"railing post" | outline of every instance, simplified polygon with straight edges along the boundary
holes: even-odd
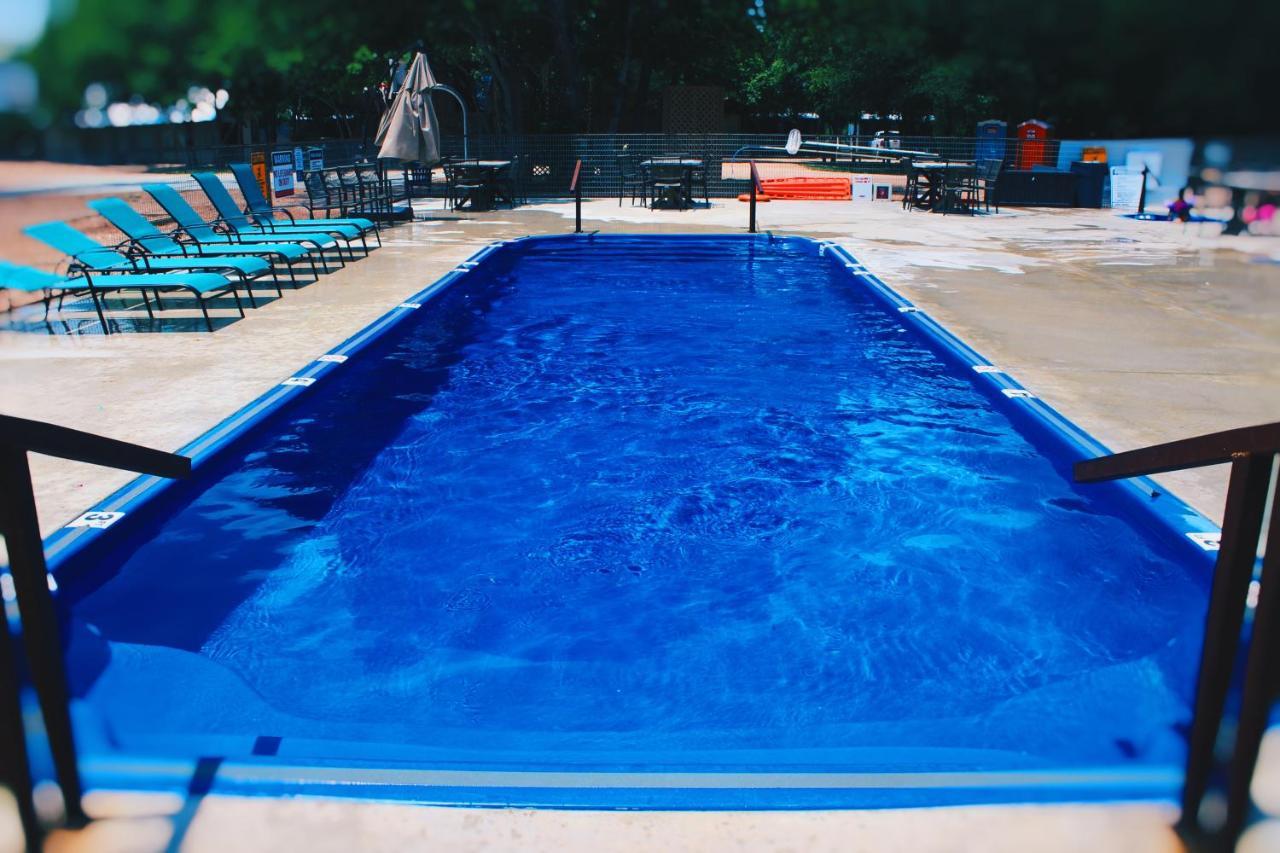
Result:
[[[17,663],[17,648],[6,618],[0,626],[0,783],[8,787],[14,796],[27,850],[40,850],[44,833],[35,810],[33,782],[22,716],[22,706]]]
[[[25,448],[0,443],[0,525],[9,555],[9,569],[17,597],[22,639],[32,685],[38,698],[68,822],[75,827],[87,821],[81,804],[82,788],[78,771],[62,645],[48,578]]]
[[[1271,456],[1244,455],[1232,462],[1220,543],[1212,581],[1189,743],[1180,825],[1192,830],[1197,824],[1199,810],[1213,770],[1215,748],[1223,716],[1244,617],[1248,589],[1252,576],[1271,472]]]
[[[1215,766],[1215,749],[1220,735],[1235,662],[1242,642],[1242,631],[1268,500],[1280,507],[1280,482],[1272,487],[1272,469],[1280,447],[1280,422],[1227,431],[1080,462],[1074,470],[1077,482],[1090,482],[1148,475],[1231,462],[1231,471],[1201,653],[1178,829],[1186,835],[1199,838],[1206,834],[1198,816]],[[1243,689],[1230,765],[1226,820],[1214,839],[1216,849],[1232,850],[1245,827],[1250,809],[1250,784],[1280,674],[1276,647],[1280,640],[1280,550],[1268,546],[1254,610]],[[1280,513],[1273,508],[1267,543],[1280,542]]]
[[[749,225],[749,233],[757,233],[757,192],[759,184],[759,178],[754,159],[750,163],[750,176]]]
[[[0,415],[0,533],[5,541],[29,677],[38,699],[68,825],[81,826],[88,820],[82,806],[82,789],[70,712],[70,698],[58,618],[45,559],[27,454],[34,452],[165,477],[185,477],[190,471],[190,459],[53,425]],[[42,832],[29,795],[33,781],[26,755],[16,676],[0,678],[0,684],[12,687],[12,694],[0,696],[0,726],[9,743],[1,745],[6,753],[0,771],[11,780],[30,849],[39,849]],[[17,672],[16,647],[5,619],[0,652],[6,659],[0,666],[0,676]],[[15,709],[18,713],[17,726],[10,718]]]
[[[575,233],[582,233],[582,223],[581,208],[582,200],[581,177],[582,160],[578,159],[576,162],[570,189],[574,192],[575,202]]]
[[[1277,643],[1280,639],[1280,505],[1273,504],[1267,535],[1268,548],[1264,559],[1247,660],[1228,789],[1228,808],[1223,834],[1232,846],[1244,831],[1250,811],[1251,795],[1250,789],[1262,739],[1267,727],[1271,705],[1274,701],[1280,657],[1277,653]]]
[[[1140,215],[1145,213],[1145,209],[1147,190],[1147,178],[1149,171],[1149,166],[1144,164],[1141,175],[1142,179],[1137,213]]]

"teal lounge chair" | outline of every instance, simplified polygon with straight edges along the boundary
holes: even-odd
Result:
[[[196,298],[209,331],[213,330],[205,299],[229,292],[235,300],[240,316],[245,316],[238,294],[238,283],[216,273],[198,272],[168,273],[123,272],[95,278],[87,268],[79,267],[69,278],[33,268],[0,261],[0,287],[28,292],[42,291],[45,295],[45,318],[48,318],[49,302],[55,289],[64,297],[67,293],[89,292],[105,334],[111,334],[104,311],[106,293],[137,289],[141,293],[149,317],[155,318],[147,293],[155,296],[158,308],[163,308],[159,293],[177,291],[191,294]]]
[[[323,253],[324,249],[337,249],[337,241],[327,235],[313,239],[299,240],[296,235],[280,236],[251,233],[247,234],[229,233],[218,229],[227,227],[220,220],[206,221],[200,215],[175,188],[168,184],[152,183],[141,186],[176,223],[177,227],[172,234],[181,242],[191,241],[205,247],[219,244],[257,246],[283,251],[303,250],[314,264],[317,254],[327,273],[330,269]]]
[[[89,289],[87,283],[82,280],[69,279],[63,276],[28,266],[19,265],[0,259],[0,290],[11,290],[31,294],[41,293],[44,310],[44,319],[48,319],[51,301],[57,296],[60,301],[69,293],[82,292],[87,293]]]
[[[249,165],[244,163],[232,163],[230,167],[235,177],[250,214],[259,223],[270,222],[279,227],[317,227],[324,229],[334,225],[349,226],[359,229],[362,235],[373,233],[377,242],[375,247],[381,247],[380,230],[376,221],[362,217],[334,217],[297,219],[287,206],[272,206],[265,196]],[[283,220],[275,217],[276,212],[284,213],[287,219]],[[298,207],[303,205],[299,202],[294,202]],[[364,247],[367,253],[367,242]]]
[[[118,249],[134,245],[131,240],[113,247],[104,246],[65,222],[53,221],[26,227],[25,233],[61,252],[70,259],[72,272],[86,270],[102,276],[123,273],[183,271],[188,272],[213,272],[235,277],[245,288],[251,304],[257,306],[248,283],[272,271],[270,263],[260,258],[169,256],[149,255],[136,250],[131,255],[122,254]]]
[[[192,174],[214,207],[222,223],[238,236],[253,235],[270,235],[277,239],[298,240],[340,239],[344,241],[351,259],[356,258],[350,241],[360,235],[359,230],[348,226],[335,226],[331,228],[308,230],[283,228],[271,223],[262,224],[256,223],[240,210],[230,193],[216,174],[207,172]],[[339,248],[338,257],[342,262],[342,254]]]
[[[124,201],[116,197],[89,201],[87,206],[101,215],[133,241],[134,245],[152,256],[207,257],[266,257],[274,270],[276,261],[284,261],[295,289],[298,282],[291,262],[307,257],[307,251],[300,246],[290,245],[273,248],[266,245],[216,244],[206,247],[199,244],[185,244],[164,233]],[[276,276],[277,291],[280,292],[278,276]],[[312,259],[313,273],[316,268]]]

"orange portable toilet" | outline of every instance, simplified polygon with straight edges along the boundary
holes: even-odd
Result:
[[[1047,141],[1050,135],[1050,124],[1037,119],[1030,119],[1019,124],[1017,130],[1017,137],[1019,141],[1019,148],[1016,163],[1019,170],[1031,170],[1034,166],[1043,165],[1047,162]]]

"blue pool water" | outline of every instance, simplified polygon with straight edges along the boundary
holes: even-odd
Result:
[[[63,582],[74,620],[70,647],[82,742],[99,755],[275,755],[322,761],[389,759],[418,767],[964,771],[1088,767],[1171,767],[1181,762],[1206,594],[1205,565],[1123,507],[1109,486],[1073,486],[1065,466],[1031,443],[966,369],[945,360],[837,264],[800,241],[537,241],[496,254],[249,435],[150,527],[133,532],[91,571],[68,571]]]

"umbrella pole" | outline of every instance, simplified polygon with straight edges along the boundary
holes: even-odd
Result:
[[[442,84],[437,84],[430,89],[433,90],[440,90],[450,95],[458,102],[462,114],[464,159],[469,159],[468,140],[468,114],[466,104],[458,91],[448,85]]]

